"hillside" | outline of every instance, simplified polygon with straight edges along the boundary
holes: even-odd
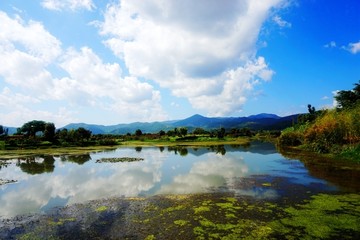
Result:
[[[120,124],[107,126],[82,123],[72,123],[65,126],[62,128],[71,129],[75,129],[82,127],[93,132],[93,134],[122,134],[133,133],[138,129],[145,133],[156,133],[162,130],[166,131],[181,127],[186,127],[190,131],[196,128],[202,128],[206,130],[218,129],[222,127],[226,129],[247,127],[253,130],[280,130],[290,126],[297,121],[297,115],[282,117],[272,114],[260,113],[262,114],[254,115],[247,117],[207,117],[197,114],[185,119],[171,121],[155,122],[137,122],[126,124]]]

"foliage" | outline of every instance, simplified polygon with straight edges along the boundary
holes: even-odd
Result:
[[[46,123],[44,129],[44,139],[48,141],[53,141],[55,136],[55,128],[56,130],[54,123]]]
[[[298,132],[294,131],[286,131],[279,137],[278,142],[281,146],[298,146],[302,144],[303,142],[303,135]]]
[[[359,83],[353,84],[356,86],[352,89],[354,90],[345,90],[339,91],[335,97],[336,100],[338,104],[338,108],[340,108],[345,109],[354,107],[360,100],[360,80]]]
[[[139,129],[138,128],[135,132],[136,137],[137,136],[141,136],[143,134],[141,130]]]
[[[360,102],[357,105],[351,108],[338,111],[335,109],[325,111],[312,122],[307,122],[291,128],[284,130],[278,140],[278,144],[281,146],[297,146],[303,144],[306,148],[319,153],[340,153],[342,149],[345,145],[356,146],[360,144]]]
[[[8,129],[3,127],[4,126],[0,125],[0,136],[2,137],[3,136],[7,136],[8,134]]]

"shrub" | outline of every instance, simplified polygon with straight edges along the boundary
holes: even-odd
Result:
[[[302,144],[303,142],[303,136],[301,133],[294,131],[286,131],[282,133],[278,140],[278,144],[281,146],[298,146]]]

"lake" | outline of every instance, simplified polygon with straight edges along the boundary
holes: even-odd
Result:
[[[95,152],[82,155],[40,156],[23,159],[14,159],[1,166],[0,173],[0,180],[15,180],[15,183],[0,185],[0,217],[5,218],[10,218],[20,214],[37,213],[46,213],[55,207],[60,207],[102,198],[115,197],[127,197],[150,196],[162,194],[217,193],[232,193],[236,196],[248,196],[260,199],[299,201],[318,193],[359,193],[359,172],[347,172],[342,176],[338,176],[337,170],[314,166],[308,169],[302,161],[283,157],[271,143],[254,142],[249,146],[236,146],[190,147],[122,147],[109,151]],[[97,163],[98,160],[106,158],[124,158],[124,157],[144,159],[140,161],[108,163],[109,162]]]

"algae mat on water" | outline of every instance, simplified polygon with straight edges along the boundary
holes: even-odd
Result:
[[[360,239],[360,195],[356,194],[335,195],[323,194],[315,195],[311,199],[295,204],[254,199],[249,197],[237,197],[230,194],[202,194],[196,195],[158,196],[147,198],[118,198],[102,200],[70,206],[48,215],[41,215],[36,219],[32,218],[28,221],[22,220],[22,224],[9,221],[1,223],[0,238],[33,239]]]

